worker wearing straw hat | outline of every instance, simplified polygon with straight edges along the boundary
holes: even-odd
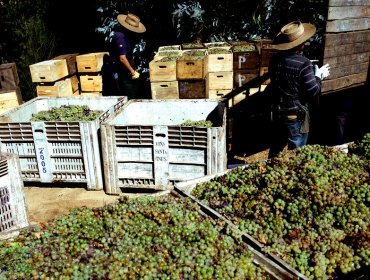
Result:
[[[147,30],[141,22],[139,17],[130,13],[128,14],[120,14],[116,17],[119,24],[114,31],[111,43],[110,55],[113,66],[118,89],[118,95],[125,95],[130,99],[137,98],[137,92],[139,87],[138,80],[141,74],[135,69],[135,65],[133,59],[133,55],[134,41],[138,39],[136,35],[143,33]]]
[[[321,90],[321,81],[329,75],[329,65],[327,64],[320,68],[316,65],[312,65],[312,62],[301,53],[305,44],[316,32],[316,28],[313,24],[294,21],[283,26],[280,32],[273,41],[273,46],[278,52],[271,59],[269,65],[269,72],[271,80],[270,87],[272,106],[272,119],[273,129],[272,144],[270,148],[269,157],[274,157],[288,145],[288,149],[293,149],[307,144],[309,128],[309,115],[308,104],[311,98],[320,94]]]

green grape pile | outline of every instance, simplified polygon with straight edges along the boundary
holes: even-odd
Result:
[[[349,152],[364,156],[369,160],[370,160],[370,133],[366,133],[362,139],[358,141],[348,144]]]
[[[208,50],[208,54],[227,54],[233,52],[229,49],[225,48],[218,48],[214,47],[216,48],[209,48]]]
[[[354,154],[348,154],[335,148],[315,145],[308,145],[298,149],[280,153],[277,157],[265,162],[257,162],[243,168],[238,167],[223,175],[196,186],[191,193],[203,203],[214,209],[238,226],[240,230],[252,236],[264,245],[264,250],[281,258],[294,268],[311,279],[333,279],[338,276],[370,265],[370,168],[369,161]]]
[[[270,275],[260,266],[254,264],[252,254],[237,234],[226,227],[225,222],[215,221],[201,214],[197,205],[187,199],[180,199],[173,196],[145,197],[130,199],[124,197],[117,203],[96,209],[75,209],[42,230],[38,229],[24,231],[13,241],[0,241],[0,279],[180,279],[270,279]]]
[[[183,45],[182,43],[182,48],[185,49],[199,49],[204,48],[204,45],[201,43],[184,43]]]
[[[240,52],[255,51],[256,49],[255,45],[251,43],[249,44],[245,44],[235,45],[233,49],[234,52]]]
[[[63,105],[59,107],[54,107],[49,110],[40,111],[32,115],[31,121],[93,121],[104,112],[100,110],[92,110],[86,105]]]
[[[195,121],[191,120],[187,120],[182,123],[178,125],[181,126],[192,126],[201,127],[205,127],[209,128],[213,126],[213,123],[211,121],[207,120],[201,120]]]

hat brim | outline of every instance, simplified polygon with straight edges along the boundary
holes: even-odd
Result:
[[[120,14],[117,16],[117,20],[119,23],[121,25],[127,29],[134,32],[139,33],[144,33],[146,31],[146,27],[140,22],[139,21],[139,26],[133,26],[129,24],[125,21],[127,16],[127,15]]]
[[[297,39],[292,42],[285,43],[281,43],[281,33],[279,33],[276,37],[273,42],[272,47],[277,50],[287,50],[291,49],[300,45],[312,37],[316,32],[316,27],[312,24],[306,23],[302,23],[304,28],[304,33]]]

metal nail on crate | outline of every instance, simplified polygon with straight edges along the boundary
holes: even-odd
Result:
[[[37,97],[15,108],[0,116],[0,151],[18,154],[20,161],[20,166],[23,180],[30,182],[52,183],[57,182],[66,182],[87,183],[87,190],[103,190],[103,180],[100,150],[100,123],[117,110],[127,101],[127,97],[107,96],[103,97]],[[103,110],[102,114],[93,121],[51,121],[47,122],[41,121],[31,121],[32,114],[55,107],[59,107],[63,105],[86,105],[92,110]]]

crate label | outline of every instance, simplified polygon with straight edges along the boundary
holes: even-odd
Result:
[[[46,132],[45,123],[41,122],[32,122],[32,128],[34,140],[36,156],[37,160],[38,166],[41,182],[50,182],[53,178],[51,161],[49,152]]]
[[[168,185],[169,168],[168,141],[168,126],[153,126],[154,144],[154,155],[155,185]]]

